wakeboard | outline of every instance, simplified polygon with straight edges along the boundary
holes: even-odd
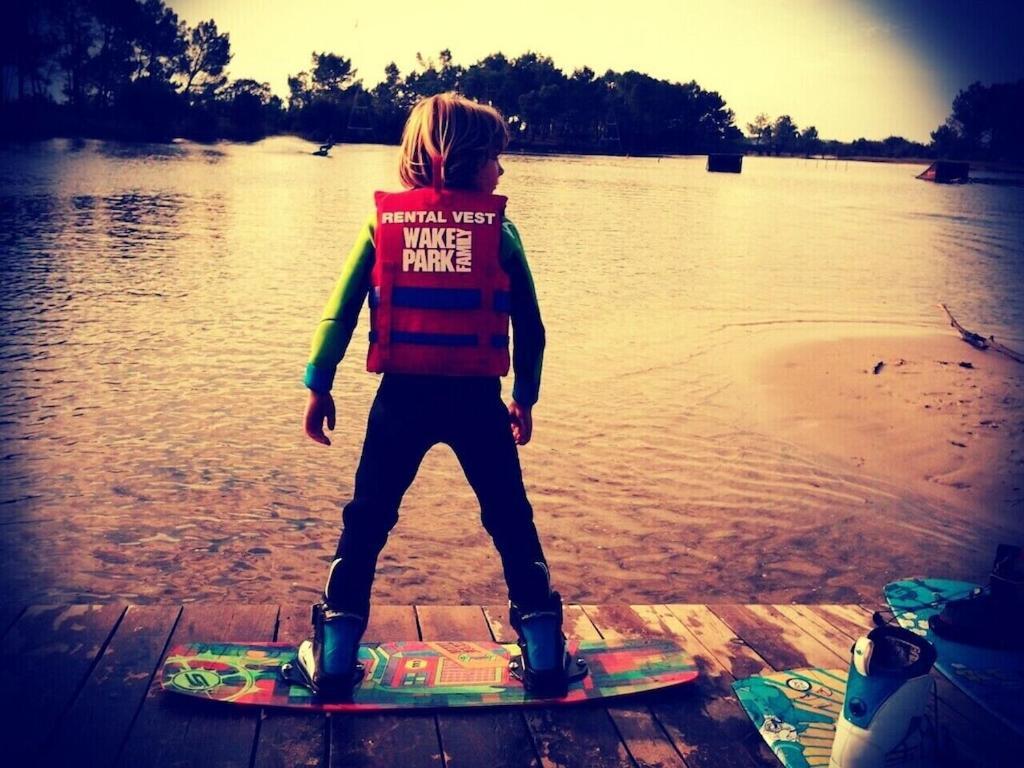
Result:
[[[760,735],[785,768],[828,768],[838,722],[844,705],[848,676],[848,669],[802,668],[756,676],[734,682],[733,687],[742,708],[757,728]],[[934,709],[929,709],[926,720],[908,734],[904,741],[887,756],[887,764],[906,765],[933,765],[935,754],[934,732],[931,726],[935,719]]]
[[[786,768],[827,768],[835,735],[835,724],[842,710],[848,674],[846,669],[802,668],[756,676],[735,681],[732,686],[741,706],[771,750]]]
[[[323,700],[281,668],[295,663],[297,646],[284,643],[192,643],[171,648],[162,669],[162,688],[173,693],[231,704],[339,712],[537,705],[562,705],[633,694],[692,682],[699,674],[691,655],[671,639],[623,639],[607,641],[582,641],[569,648],[574,664],[587,669],[587,674],[571,682],[566,697],[548,698],[527,693],[509,668],[520,654],[517,645],[467,641],[437,642],[411,641],[361,644],[359,659],[365,670],[361,681],[346,700]]]
[[[947,602],[968,597],[982,588],[972,583],[942,579],[917,578],[892,582],[884,587],[884,595],[899,625],[924,637],[935,646],[938,656],[935,666],[944,676],[1005,726],[1024,736],[1024,651],[992,649],[951,641],[935,634],[929,627],[929,617],[941,612]]]

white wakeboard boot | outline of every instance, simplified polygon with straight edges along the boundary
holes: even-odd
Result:
[[[836,724],[836,732],[828,768],[925,768],[929,763],[929,729],[926,712],[933,685],[929,672],[936,658],[935,649],[927,640],[907,630],[897,627],[886,626],[875,629],[854,643],[843,709]]]

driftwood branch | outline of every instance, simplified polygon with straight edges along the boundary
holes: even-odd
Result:
[[[996,341],[993,336],[989,336],[988,341],[991,348],[1009,357],[1019,363],[1024,363],[1024,355],[1009,348]]]
[[[985,337],[964,328],[952,314],[946,305],[942,302],[939,306],[944,310],[950,321],[951,326],[960,333],[963,340],[972,346],[980,350],[992,349],[1003,354],[1020,363],[1024,363],[1024,355],[1017,352],[997,342],[994,336]]]
[[[957,321],[950,311],[944,303],[939,305],[945,312],[950,320],[951,326],[957,330],[961,335],[964,341],[977,349],[984,350],[988,348],[989,344],[987,340],[981,335],[967,330]]]

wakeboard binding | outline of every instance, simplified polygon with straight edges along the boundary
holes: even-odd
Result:
[[[358,662],[360,640],[367,624],[367,618],[358,614],[335,610],[325,603],[316,603],[312,608],[313,638],[300,643],[295,662],[282,666],[282,674],[287,681],[308,687],[319,696],[332,699],[342,699],[350,697],[353,690],[362,680],[364,673],[363,665]]]
[[[512,676],[521,681],[526,691],[539,696],[556,698],[566,696],[570,682],[586,677],[587,667],[583,660],[574,658],[567,652],[565,635],[562,630],[563,613],[560,593],[550,590],[546,565],[535,562],[536,571],[543,574],[545,598],[527,607],[511,602],[509,612],[510,623],[517,634],[520,654],[511,661],[509,666]]]
[[[341,558],[335,558],[330,566],[322,600],[312,606],[312,639],[300,643],[295,662],[283,665],[281,669],[282,676],[290,682],[306,686],[319,696],[334,699],[350,698],[353,689],[362,681],[364,669],[358,660],[360,641],[367,625],[368,610],[357,612],[336,607],[344,593]]]
[[[1021,547],[1003,544],[998,546],[988,584],[968,597],[946,603],[941,612],[930,617],[929,626],[936,635],[950,641],[1004,650],[1024,648],[1024,635],[1021,631],[1019,621],[1024,611],[1024,551]]]
[[[903,768],[922,768],[929,764],[931,726],[926,711],[934,686],[929,673],[937,657],[935,649],[928,641],[908,630],[898,627],[882,626],[857,639],[851,651],[852,655],[843,707],[835,726],[835,733],[828,768],[874,768],[882,765]]]

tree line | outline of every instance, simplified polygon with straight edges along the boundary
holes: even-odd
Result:
[[[311,69],[290,77],[287,117],[295,132],[312,137],[358,141],[397,142],[409,108],[421,97],[454,90],[470,98],[495,105],[508,120],[514,144],[527,148],[579,152],[598,151],[646,154],[703,152],[739,148],[744,139],[720,94],[702,89],[695,81],[683,84],[659,80],[639,72],[608,72],[600,76],[586,66],[567,76],[550,57],[530,52],[511,59],[497,52],[468,67],[454,64],[450,50],[445,49],[435,59],[418,56],[418,68],[404,75],[393,62],[386,67],[384,80],[369,90],[364,89],[350,60],[332,53],[313,53]]]
[[[283,113],[283,105],[266,84],[247,80],[229,81],[226,70],[231,58],[229,34],[220,32],[212,19],[189,28],[162,0],[36,0],[15,5],[6,11],[7,23],[0,31],[0,62],[4,76],[0,109],[14,117],[5,121],[4,134],[26,137],[65,135],[164,141],[180,135],[205,141],[219,138],[254,139],[285,127],[274,119]]]
[[[958,93],[953,102],[951,116],[931,134],[933,148],[939,156],[957,159],[1005,160],[1024,164],[1024,79],[1009,83],[998,83],[986,86],[976,82]]]
[[[190,28],[161,0],[39,0],[14,7],[0,40],[0,58],[5,78],[1,108],[18,119],[6,121],[9,130],[29,136],[68,134],[133,139],[255,139],[267,134],[288,131],[319,140],[397,143],[408,109],[419,98],[451,89],[497,106],[508,119],[514,143],[524,148],[637,153],[686,153],[739,148],[744,140],[723,97],[694,83],[673,83],[633,71],[598,74],[586,67],[567,75],[548,57],[530,52],[512,59],[498,52],[468,67],[454,64],[450,50],[442,50],[436,59],[418,56],[418,67],[404,75],[393,62],[386,67],[384,81],[367,90],[349,58],[330,52],[313,52],[309,69],[289,76],[287,104],[264,83],[228,79],[226,71],[231,58],[230,38],[210,19]]]
[[[441,50],[436,58],[417,55],[417,67],[403,74],[393,62],[385,68],[383,81],[367,89],[350,59],[334,52],[313,52],[307,69],[290,76],[285,100],[273,93],[268,83],[227,77],[231,56],[230,36],[211,19],[188,27],[163,0],[39,0],[14,5],[0,34],[0,66],[4,75],[0,96],[0,135],[28,137],[70,135],[137,140],[167,140],[178,136],[203,141],[219,139],[251,140],[286,131],[317,141],[397,143],[408,109],[421,97],[452,90],[498,107],[509,122],[515,148],[552,151],[657,154],[751,151],[769,154],[909,157],[941,155],[1020,160],[1024,141],[1019,108],[1024,82],[986,87],[976,83],[957,95],[950,118],[934,132],[929,147],[900,137],[844,143],[821,139],[814,125],[801,130],[788,114],[772,119],[763,114],[747,125],[745,137],[721,94],[691,83],[668,82],[636,71],[596,73],[585,66],[566,75],[550,57],[531,52],[512,58],[497,52],[467,67],[455,63],[450,50]]]
[[[759,154],[850,157],[909,158],[930,158],[934,153],[932,147],[897,136],[891,136],[883,140],[871,140],[859,138],[851,142],[821,139],[815,126],[809,126],[801,130],[789,115],[782,115],[773,120],[763,112],[746,126],[750,141],[749,149]]]
[[[931,157],[1024,163],[1024,80],[1008,83],[998,83],[986,86],[977,81],[954,97],[951,115],[930,134],[931,142],[926,145],[894,135],[880,141],[861,138],[849,143],[821,139],[814,125],[800,130],[788,114],[774,119],[763,113],[746,125],[751,150],[763,154],[816,155],[820,154],[844,157],[920,158]]]

